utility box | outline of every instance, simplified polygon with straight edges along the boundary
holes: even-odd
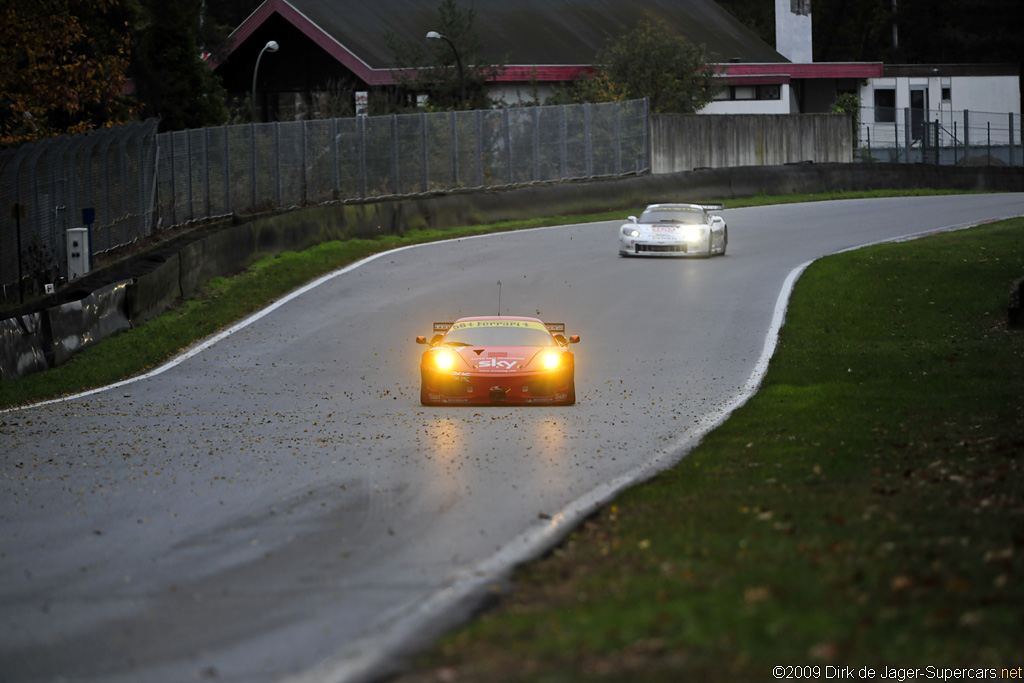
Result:
[[[67,230],[67,251],[68,277],[69,281],[84,275],[89,271],[90,255],[89,232],[88,228],[72,228]]]

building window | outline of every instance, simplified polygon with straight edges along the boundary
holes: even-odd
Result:
[[[757,91],[756,86],[734,86],[734,99],[739,100],[753,100],[757,98]]]
[[[948,85],[941,88],[941,97],[942,101],[947,101],[947,102],[951,100],[951,89]]]
[[[776,84],[770,84],[768,85],[729,86],[724,88],[716,94],[715,101],[743,101],[766,100],[781,100],[781,86]]]
[[[875,122],[894,123],[896,120],[896,101],[894,88],[876,88],[874,92],[875,118]]]
[[[806,16],[810,15],[811,10],[810,6],[811,4],[811,0],[791,0],[791,13],[799,15]]]

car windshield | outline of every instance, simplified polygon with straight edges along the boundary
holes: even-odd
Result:
[[[641,216],[639,222],[644,224],[665,223],[700,224],[705,223],[705,215],[703,209],[692,207],[679,207],[675,208],[667,207],[659,207],[661,208],[645,210]]]
[[[452,328],[444,336],[443,343],[447,345],[480,347],[487,346],[555,346],[556,342],[550,333],[545,329],[536,327],[514,327],[483,326],[479,327],[470,327]]]

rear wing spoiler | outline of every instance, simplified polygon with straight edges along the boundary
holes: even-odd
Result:
[[[451,328],[454,323],[452,322],[433,322],[433,329],[434,333],[445,333]],[[554,334],[565,333],[565,323],[543,323],[548,330]]]
[[[715,211],[724,210],[724,204],[700,204],[701,208],[707,211]]]

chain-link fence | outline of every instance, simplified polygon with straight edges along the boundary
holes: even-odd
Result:
[[[629,102],[432,113],[240,125],[159,134],[158,211],[161,221],[171,225],[248,210],[303,205],[332,201],[409,195],[462,188],[478,188],[557,180],[621,175],[648,171],[648,128],[646,99]]]
[[[0,303],[20,302],[24,294],[18,283],[38,291],[46,284],[68,276],[67,232],[69,228],[88,227],[92,250],[84,258],[123,245],[147,234],[152,223],[155,142],[158,121],[153,119],[81,135],[67,136],[45,140],[0,153]]]
[[[876,161],[900,163],[926,163],[948,165],[996,165],[1024,166],[1024,150],[1021,133],[1021,115],[1017,113],[996,113],[946,109],[930,110],[907,108],[900,109],[879,107],[860,109],[858,159],[862,161]]]
[[[0,154],[0,204],[21,209],[0,216],[0,303],[18,302],[24,293],[17,283],[38,293],[43,285],[71,275],[67,231],[90,223],[91,249],[86,258],[149,235],[151,230],[238,212],[347,200],[572,179],[623,175],[649,171],[647,101],[400,115],[226,126],[156,134],[157,120],[44,141]]]

